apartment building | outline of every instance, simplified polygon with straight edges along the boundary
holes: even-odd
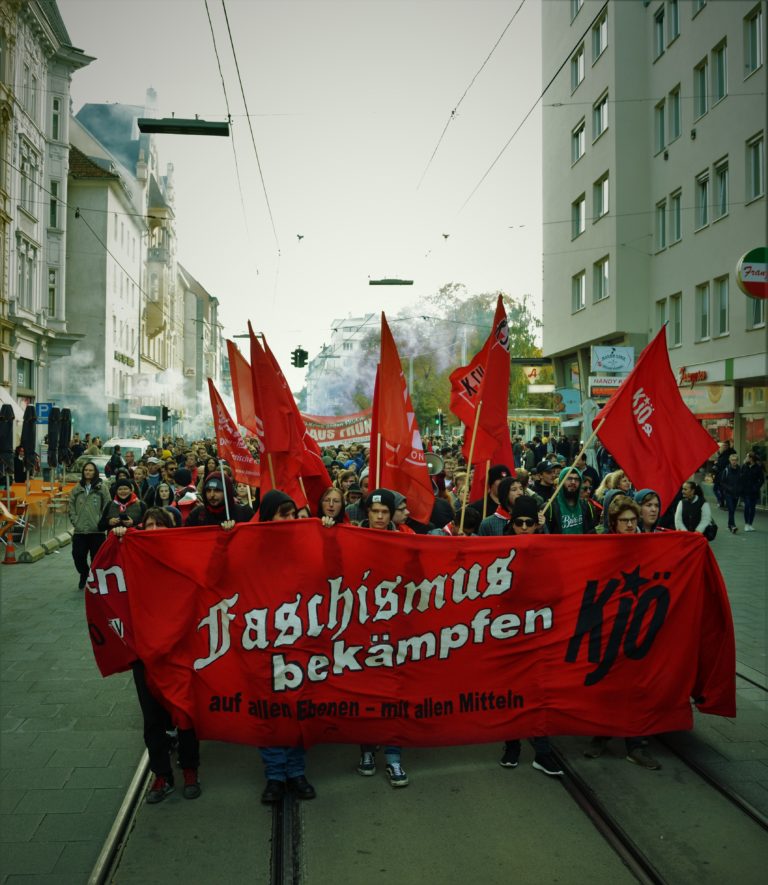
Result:
[[[736,268],[742,254],[768,242],[766,184],[766,26],[768,11],[765,0],[635,0],[628,2],[589,0],[545,0],[542,13],[543,57],[543,207],[544,229],[543,287],[544,353],[553,358],[558,386],[578,388],[583,399],[590,395],[590,358],[592,345],[631,346],[637,355],[666,321],[670,360],[689,407],[716,438],[733,438],[741,451],[766,442],[766,301],[745,296],[736,284]]]

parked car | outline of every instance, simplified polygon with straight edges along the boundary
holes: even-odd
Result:
[[[153,444],[147,438],[119,438],[113,437],[106,441],[102,446],[102,454],[107,456],[107,461],[112,454],[115,445],[119,445],[123,458],[128,451],[133,451],[136,461],[140,460],[147,448]]]
[[[105,466],[110,459],[110,455],[103,455],[89,456],[84,454],[77,459],[67,469],[65,476],[65,481],[80,481],[82,474],[82,469],[85,464],[92,461],[97,467],[101,476],[104,477],[105,473]]]

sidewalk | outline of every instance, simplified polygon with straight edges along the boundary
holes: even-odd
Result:
[[[82,885],[91,870],[143,751],[141,718],[130,673],[103,679],[96,668],[85,628],[83,594],[79,590],[69,547],[34,564],[0,567],[0,885]],[[737,720],[697,715],[694,733],[678,736],[706,767],[729,781],[756,806],[768,815],[768,694],[739,680]],[[758,512],[753,533],[728,534],[724,512],[713,509],[720,530],[712,546],[728,585],[736,631],[738,669],[766,686],[768,631],[766,588],[768,584],[768,514]],[[258,766],[254,764],[254,785],[259,783]]]

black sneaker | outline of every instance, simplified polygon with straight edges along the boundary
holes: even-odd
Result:
[[[267,781],[261,796],[261,802],[267,804],[273,804],[281,801],[285,794],[285,782],[270,779]]]
[[[520,751],[519,747],[515,748],[511,748],[507,745],[506,745],[502,756],[499,763],[502,767],[509,768],[518,768]]]
[[[562,777],[564,773],[553,754],[548,753],[546,754],[540,754],[536,756],[532,764],[533,768],[540,771],[549,776],[556,777]]]
[[[358,773],[364,776],[373,776],[376,772],[375,754],[372,752],[362,752],[357,769]]]
[[[164,800],[168,795],[174,791],[174,782],[172,776],[156,776],[145,799],[147,804],[156,804]]]
[[[314,799],[316,796],[316,791],[304,775],[288,778],[286,784],[288,789],[300,799],[305,800]]]
[[[78,588],[80,590],[84,590],[86,585],[87,578],[82,576],[81,577],[79,581]]]
[[[183,771],[184,781],[183,794],[184,798],[189,800],[198,798],[201,794],[201,788],[198,779],[196,769],[186,768]]]
[[[407,775],[399,762],[393,762],[386,765],[386,773],[392,787],[406,787],[410,783]]]

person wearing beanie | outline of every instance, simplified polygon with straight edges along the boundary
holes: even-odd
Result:
[[[180,467],[176,470],[174,479],[175,489],[173,499],[173,504],[181,513],[185,522],[192,509],[200,503],[197,494],[191,471],[186,467]]]
[[[505,532],[505,528],[510,518],[511,509],[516,499],[524,494],[523,486],[519,478],[509,476],[501,480],[498,487],[498,495],[499,503],[494,513],[482,520],[477,532],[478,536],[502,536]]]
[[[298,799],[310,800],[315,798],[316,792],[305,776],[306,754],[303,745],[283,746],[258,747],[264,767],[266,782],[261,798],[263,804],[273,804],[282,801],[287,791],[293,793]],[[261,500],[258,516],[259,523],[294,521],[297,517],[297,507],[292,498],[280,490],[272,489],[265,494]]]
[[[203,503],[197,505],[188,514],[185,526],[219,525],[226,530],[230,530],[237,523],[249,522],[253,516],[253,510],[237,503],[233,484],[229,477],[219,471],[215,471],[208,474],[203,485]],[[227,519],[227,508],[229,515]]]
[[[145,508],[144,502],[139,499],[134,490],[134,484],[132,480],[126,477],[119,477],[114,484],[114,497],[103,509],[99,525],[100,531],[108,531],[118,526],[122,526],[127,528],[138,525],[142,521]]]
[[[635,493],[634,499],[640,508],[639,530],[643,533],[666,531],[658,524],[661,513],[661,504],[659,494],[652,489],[641,489]]]
[[[366,517],[361,526],[376,530],[397,531],[393,521],[396,509],[396,496],[390,489],[377,488],[370,492],[365,500]],[[408,786],[409,779],[401,764],[402,750],[400,746],[388,745],[384,747],[386,770],[391,786],[398,788]],[[373,776],[376,771],[375,753],[377,748],[377,744],[360,744],[360,760],[356,771],[363,776]]]
[[[592,519],[592,511],[588,504],[582,500],[580,493],[581,481],[581,473],[576,467],[567,467],[560,471],[557,483],[560,487],[546,514],[548,531],[553,534],[594,534],[594,527]]]
[[[395,508],[393,516],[393,522],[395,530],[403,534],[417,534],[406,522],[409,516],[406,497],[395,490],[394,494],[395,502]]]
[[[499,504],[498,488],[502,480],[513,475],[513,471],[505,465],[494,465],[489,468],[487,492],[485,499],[481,498],[471,502],[469,506],[471,506],[481,514],[485,518],[495,512]],[[479,466],[474,469],[480,469]]]

